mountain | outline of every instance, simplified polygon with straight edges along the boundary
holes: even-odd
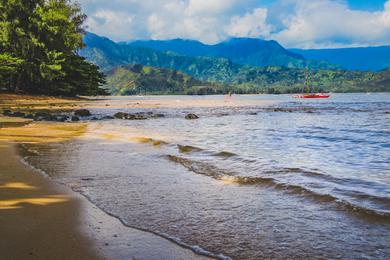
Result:
[[[200,80],[211,81],[228,82],[243,66],[231,62],[230,60],[222,58],[200,57],[191,57],[169,52],[163,52],[148,48],[121,44],[116,43],[107,38],[98,36],[91,33],[87,33],[84,38],[85,47],[79,53],[93,63],[99,66],[105,72],[110,70],[120,65],[133,64],[140,64],[153,67],[163,68],[180,71],[190,75]]]
[[[199,89],[201,85],[202,87],[208,84],[198,80],[197,80],[190,76],[183,73],[171,70],[146,66],[136,64],[138,65],[125,65],[117,67],[107,72],[107,83],[105,87],[111,94],[118,95],[150,94],[178,94],[189,93],[194,87]]]
[[[83,57],[99,66],[107,75],[107,86],[114,93],[133,93],[131,89],[148,88],[149,93],[194,93],[226,93],[230,91],[237,93],[279,93],[302,92],[305,78],[305,70],[297,68],[277,67],[272,66],[261,67],[237,64],[225,58],[194,56],[187,56],[171,52],[166,52],[144,47],[116,43],[107,38],[88,33],[84,39],[86,47],[79,52]],[[311,71],[311,85],[318,91],[332,91],[336,92],[357,91],[390,91],[390,87],[387,76],[388,72],[379,73],[358,71],[350,71],[338,69],[320,69]],[[194,84],[184,85],[182,89],[177,89],[178,85],[186,81],[187,76],[191,77],[190,81],[197,80],[210,83],[206,84],[212,87],[212,91],[194,88]],[[126,65],[135,65],[138,64],[152,68],[148,68],[154,72],[150,74],[144,72],[135,74],[134,66],[126,67]],[[182,79],[174,80],[168,79],[175,74],[183,73]],[[162,86],[152,86],[156,84]],[[146,82],[141,81],[145,78]]]
[[[307,59],[316,60],[323,60],[333,64],[335,64],[349,70],[374,71],[379,71],[390,67],[390,46],[382,46],[380,47],[366,47],[352,48],[330,49],[311,49],[307,50],[299,49],[290,49],[290,51],[295,53],[301,55]]]
[[[196,56],[211,57],[226,58],[237,64],[256,66],[260,67],[273,66],[281,66],[295,68],[302,68],[308,65],[312,68],[334,68],[336,67],[322,61],[314,61],[306,60],[302,55],[291,52],[285,49],[276,41],[267,41],[259,39],[247,38],[233,38],[229,40],[218,44],[212,45],[204,44],[198,41],[178,39],[170,40],[158,40],[136,41],[127,43],[128,46],[144,47],[166,52],[174,52],[183,55],[195,57]]]

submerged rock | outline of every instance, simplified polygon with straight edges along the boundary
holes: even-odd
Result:
[[[191,113],[189,115],[188,113],[185,117],[185,119],[191,120],[200,118],[195,114]]]
[[[79,110],[75,110],[74,113],[75,116],[85,117],[86,116],[91,116],[91,114],[89,110],[85,109],[77,109]]]

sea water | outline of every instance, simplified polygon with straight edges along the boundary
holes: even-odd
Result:
[[[126,225],[155,233],[201,253],[221,258],[244,259],[285,259],[290,258],[329,259],[386,259],[390,254],[390,93],[372,94],[334,94],[328,99],[295,99],[288,95],[211,96],[199,97],[178,96],[162,97],[121,97],[105,100],[106,107],[92,109],[93,114],[102,117],[121,111],[130,113],[141,112],[163,113],[166,117],[143,120],[108,120],[90,121],[87,134],[70,142],[24,146],[26,161],[44,171],[54,179],[71,187],[81,193],[106,212],[118,218]],[[140,102],[176,103],[176,105],[145,108],[113,106],[136,101]],[[184,120],[186,113],[196,113],[200,118],[196,120]],[[214,101],[226,105],[214,106]],[[196,101],[203,102],[201,106],[196,106]]]

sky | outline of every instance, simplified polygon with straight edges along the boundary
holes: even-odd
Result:
[[[79,0],[84,12],[88,15],[87,22],[87,30],[112,39],[116,41],[128,41],[142,39],[151,39],[160,40],[180,38],[197,40],[209,44],[214,44],[235,37],[245,37],[275,40],[287,48],[331,48],[390,45],[390,0]]]

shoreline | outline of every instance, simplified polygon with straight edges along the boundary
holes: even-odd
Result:
[[[162,237],[149,232],[139,230],[123,225],[120,220],[106,213],[91,203],[87,198],[65,186],[55,182],[27,165],[23,163],[15,145],[9,142],[0,142],[0,169],[0,192],[1,196],[0,207],[0,219],[2,223],[0,230],[3,240],[0,246],[0,250],[6,259],[23,259],[27,257],[34,259],[61,259],[57,257],[62,255],[62,259],[161,259],[211,259],[196,253]]]

